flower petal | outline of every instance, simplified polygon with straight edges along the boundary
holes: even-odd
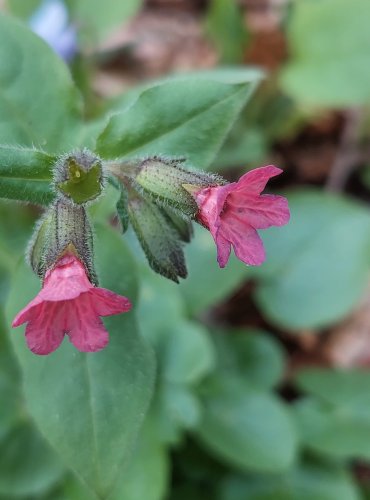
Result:
[[[236,255],[238,259],[249,265],[261,265],[265,259],[265,252],[262,241],[257,232],[252,226],[244,223],[230,215],[227,219],[224,218],[219,231],[221,236],[232,244]]]
[[[241,193],[233,193],[228,197],[227,206],[227,210],[232,210],[235,215],[250,225],[257,229],[262,229],[274,226],[281,226],[288,223],[290,217],[290,213],[287,199],[281,196],[273,195],[262,195],[258,196],[244,195]]]
[[[225,186],[210,187],[201,190],[194,195],[199,208],[199,219],[210,231],[214,238],[216,237],[217,230],[219,226],[219,216],[223,209],[227,196],[233,190],[236,185],[234,182]]]
[[[64,311],[65,303],[63,302],[58,303],[54,302],[44,302],[37,307],[33,308],[32,313],[32,318],[29,319],[26,327],[25,334],[27,344],[30,350],[36,354],[43,355],[49,354],[58,348],[64,337]]]
[[[87,278],[86,271],[82,263],[73,255],[66,255],[59,260],[56,266],[47,272],[44,281],[43,287],[39,294],[39,297],[44,300],[52,301],[69,300],[74,299],[82,293],[89,291],[93,286]]]
[[[267,183],[270,178],[278,175],[284,171],[272,165],[267,166],[254,169],[248,172],[241,177],[237,183],[236,187],[232,191],[236,193],[243,192],[253,194],[260,194],[264,189]]]
[[[76,299],[67,303],[68,307],[66,315],[67,319],[66,326],[66,331],[72,343],[79,351],[86,352],[94,352],[99,351],[105,347],[109,341],[109,335],[97,313],[95,310],[92,297],[88,292],[81,295]]]
[[[219,230],[216,237],[217,253],[217,260],[219,264],[220,268],[224,268],[228,262],[230,256],[231,250],[231,243],[221,235]]]
[[[14,328],[19,326],[26,322],[31,320],[35,316],[36,318],[38,314],[37,310],[44,301],[38,295],[31,301],[17,314],[12,323],[12,327]]]
[[[132,306],[131,302],[125,297],[117,294],[107,289],[101,288],[94,288],[89,291],[89,294],[94,302],[94,308],[96,312],[99,316],[106,316],[118,314],[126,312],[130,310]]]

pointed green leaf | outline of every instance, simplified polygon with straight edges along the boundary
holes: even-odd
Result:
[[[154,362],[152,352],[138,335],[134,312],[130,312],[123,315],[115,315],[104,320],[110,335],[110,343],[103,351],[91,354],[80,353],[65,339],[62,345],[55,353],[42,357],[32,354],[26,347],[21,328],[12,332],[12,339],[24,376],[24,387],[28,408],[37,425],[66,463],[100,496],[105,498],[124,471],[124,467],[131,455],[138,431],[149,403],[154,377]],[[103,286],[128,297],[136,304],[136,291],[135,265],[119,234],[108,228],[99,227],[97,234],[97,264],[99,277]],[[22,265],[16,274],[8,306],[8,322],[10,323],[16,312],[36,294],[40,285],[27,267]]]
[[[261,76],[259,72],[237,70],[223,71],[201,75],[194,75],[158,84],[143,90],[124,111],[112,115],[97,142],[98,153],[104,158],[152,156],[158,154],[176,157],[186,157],[189,162],[196,167],[205,167],[211,163],[231,126],[252,93]]]

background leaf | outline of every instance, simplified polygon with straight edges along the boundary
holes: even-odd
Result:
[[[288,32],[292,57],[281,77],[281,83],[284,90],[292,96],[302,102],[309,105],[339,107],[362,104],[370,102],[370,43],[367,20],[370,15],[370,4],[365,0],[354,0],[350,3],[345,0],[324,0],[319,2],[304,0],[294,4]]]
[[[361,496],[350,476],[344,468],[333,464],[332,465],[323,463],[317,464],[306,463],[294,468],[288,473],[284,475],[246,477],[244,478],[236,476],[231,477],[224,482],[220,496],[220,500],[312,500],[360,500]]]
[[[242,379],[230,376],[225,373],[215,377],[204,387],[202,397],[204,407],[203,416],[198,430],[198,435],[201,440],[215,455],[238,468],[250,471],[278,472],[288,469],[294,461],[296,449],[296,438],[293,423],[287,410],[275,396],[255,389]]]
[[[280,345],[272,336],[268,336],[265,332],[251,329],[230,329],[214,337],[218,353],[219,362],[225,372],[238,374],[254,387],[264,390],[272,389],[275,386],[282,380],[285,369],[285,355]]]
[[[65,469],[59,458],[40,434],[28,421],[17,425],[0,442],[1,451],[0,470],[0,495],[11,497],[25,495],[39,495],[51,489],[55,484],[65,474]]]
[[[251,270],[246,265],[239,261],[232,255],[226,269],[220,269],[217,263],[216,254],[216,246],[212,237],[208,231],[198,225],[194,224],[194,237],[190,245],[185,248],[185,255],[188,268],[188,278],[180,284],[179,289],[184,299],[189,314],[195,315],[205,310],[209,307],[224,299],[236,289],[246,278]]]
[[[50,153],[59,153],[71,149],[78,144],[81,106],[79,96],[65,65],[46,43],[13,18],[0,14],[0,106],[2,110],[0,121],[0,130],[1,144],[34,147]]]
[[[345,316],[354,306],[360,298],[368,282],[370,266],[370,214],[364,206],[342,197],[311,191],[293,193],[289,198],[292,221],[286,226],[281,228],[272,228],[262,234],[267,249],[267,261],[261,268],[252,268],[249,272],[261,280],[255,294],[257,302],[267,317],[279,325],[290,329],[311,328],[327,325]]]
[[[112,31],[117,28],[137,13],[140,9],[142,4],[142,0],[127,0],[121,1],[113,0],[109,0],[103,3],[99,0],[65,0],[69,7],[72,20],[80,29],[84,35],[83,41],[89,40],[89,45],[96,44],[104,39]]]
[[[344,459],[350,459],[354,458],[368,460],[370,459],[370,453],[368,445],[370,438],[370,398],[368,389],[370,374],[362,371],[335,371],[320,369],[303,370],[296,379],[296,383],[299,388],[312,396],[297,402],[295,413],[303,441],[308,448],[329,457]]]

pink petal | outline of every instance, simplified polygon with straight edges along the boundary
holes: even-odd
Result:
[[[220,231],[218,231],[216,240],[217,250],[217,260],[219,264],[220,268],[224,268],[226,265],[229,259],[231,251],[231,243],[220,234]]]
[[[215,239],[217,230],[219,226],[219,216],[223,209],[228,194],[233,190],[236,185],[234,182],[225,186],[210,187],[201,190],[194,195],[200,211],[200,221],[209,229]]]
[[[219,232],[222,237],[231,243],[238,259],[249,265],[261,265],[265,259],[265,252],[262,241],[257,232],[253,227],[248,225],[236,218],[235,219],[231,213],[229,216],[223,219]]]
[[[54,302],[44,302],[38,307],[33,309],[33,314],[26,327],[25,334],[27,344],[30,350],[36,354],[43,355],[49,354],[58,348],[64,337],[64,312],[65,303],[63,302],[58,303]]]
[[[256,196],[248,195],[244,195],[241,193],[233,193],[228,196],[227,205],[228,209],[233,211],[236,216],[255,228],[262,229],[274,226],[281,226],[289,222],[290,214],[287,199],[281,196],[271,195],[260,195]]]
[[[19,326],[26,322],[31,320],[34,316],[37,317],[38,313],[37,311],[40,305],[44,301],[38,295],[31,301],[17,314],[12,323],[12,327],[14,328]]]
[[[68,305],[66,316],[66,332],[69,336],[71,342],[79,351],[86,352],[95,352],[104,348],[109,343],[109,335],[97,313],[94,308],[92,297],[89,293],[81,295],[76,299],[67,303]]]
[[[125,297],[117,294],[107,289],[101,288],[92,288],[89,292],[94,302],[94,308],[96,312],[99,316],[106,316],[118,314],[126,312],[130,310],[132,306],[131,302]]]
[[[39,294],[40,299],[51,301],[71,300],[94,287],[88,280],[84,266],[74,255],[66,255],[57,262],[56,266],[47,272],[45,278],[42,290]]]
[[[236,187],[232,192],[243,192],[252,194],[260,194],[264,189],[267,183],[270,178],[278,175],[284,171],[272,165],[263,167],[257,168],[250,171],[243,175],[239,180]]]

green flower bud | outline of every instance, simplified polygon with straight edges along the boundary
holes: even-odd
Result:
[[[47,270],[51,268],[62,255],[67,252],[75,254],[84,265],[89,279],[92,283],[97,284],[96,276],[93,264],[93,241],[91,228],[86,211],[84,207],[72,204],[62,199],[57,199],[47,210],[36,227],[28,249],[28,259],[35,273],[42,279],[43,279]]]
[[[149,195],[156,201],[162,203],[163,206],[169,205],[173,208],[189,217],[194,217],[198,210],[198,208],[193,196],[184,187],[184,185],[192,185],[199,189],[210,186],[214,186],[225,183],[223,179],[216,175],[204,172],[188,169],[183,166],[184,159],[169,159],[155,156],[136,163],[134,166],[130,165],[125,169],[125,165],[123,162],[120,170],[119,165],[116,161],[112,173],[130,178],[136,188]]]
[[[99,197],[103,189],[104,179],[101,160],[94,154],[85,148],[83,151],[76,151],[61,157],[55,165],[54,172],[54,185],[57,193],[76,204],[81,205],[93,200]]]
[[[158,273],[178,283],[180,278],[185,278],[187,273],[182,246],[180,232],[173,222],[166,211],[152,202],[134,191],[130,189],[128,201],[128,210],[130,221],[152,269]]]

